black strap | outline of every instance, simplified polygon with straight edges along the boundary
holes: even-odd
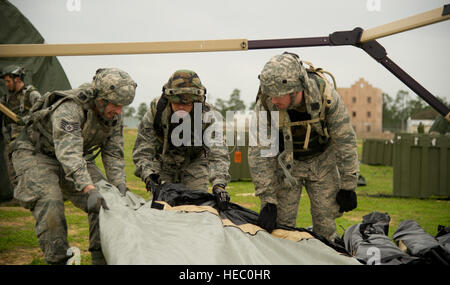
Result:
[[[155,130],[158,135],[163,136],[162,123],[161,125],[162,114],[168,104],[168,100],[166,96],[163,94],[157,103],[156,109],[156,113],[154,121],[154,126],[153,126]]]

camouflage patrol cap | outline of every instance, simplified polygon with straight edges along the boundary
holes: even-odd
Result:
[[[129,74],[122,70],[117,68],[102,68],[97,70],[93,80],[92,86],[96,90],[98,99],[103,99],[111,103],[118,105],[125,106],[131,104],[134,99],[135,94],[135,90],[137,85],[132,79]]]
[[[287,94],[303,90],[303,83],[301,79],[304,68],[301,64],[297,55],[290,53],[284,53],[273,57],[266,63],[258,77],[260,81],[261,91],[269,97],[281,97]]]
[[[206,92],[206,88],[202,84],[199,77],[194,71],[188,70],[178,70],[172,74],[168,81],[163,88],[164,95],[168,98],[169,102],[174,103],[178,103],[185,104],[195,102],[203,102]]]

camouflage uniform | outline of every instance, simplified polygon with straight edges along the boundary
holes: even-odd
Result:
[[[13,162],[18,174],[18,185],[14,192],[14,197],[23,203],[24,207],[31,210],[36,220],[36,234],[46,262],[53,264],[63,263],[67,258],[66,253],[69,247],[67,239],[67,225],[64,213],[64,200],[69,200],[77,207],[88,213],[89,223],[89,250],[91,251],[93,264],[101,264],[104,260],[101,252],[98,213],[88,212],[87,202],[89,195],[83,192],[84,188],[106,178],[95,164],[95,156],[100,153],[108,181],[118,187],[124,187],[126,183],[123,138],[122,117],[116,116],[111,120],[105,119],[102,111],[98,111],[97,99],[102,99],[117,105],[127,105],[132,102],[136,86],[128,74],[118,69],[99,69],[92,84],[83,84],[80,88],[64,91],[56,91],[45,94],[33,108],[29,119],[32,125],[20,134],[14,145]],[[124,100],[119,97],[127,97],[132,99]]]
[[[255,113],[257,119],[259,111],[279,111],[279,138],[280,152],[274,157],[261,157],[261,150],[270,148],[259,145],[249,147],[248,160],[256,194],[261,199],[261,210],[268,203],[276,205],[278,210],[276,223],[295,227],[302,187],[305,187],[311,202],[311,212],[314,231],[330,240],[334,239],[336,228],[334,219],[342,215],[336,199],[338,191],[342,189],[354,190],[357,185],[357,173],[359,169],[356,144],[356,137],[343,101],[325,77],[317,72],[307,72],[299,60],[297,55],[287,53],[274,57],[267,63],[259,77],[261,82]],[[279,97],[291,93],[291,106],[284,110],[279,110],[271,101],[271,96]],[[303,91],[303,99],[299,105],[293,104],[295,98],[292,95],[295,91]]]
[[[220,184],[225,186],[230,181],[229,168],[229,155],[226,145],[208,147],[203,144],[197,147],[191,140],[191,146],[174,146],[171,141],[171,132],[178,125],[170,122],[173,112],[170,104],[167,100],[168,94],[164,94],[151,102],[150,108],[144,116],[138,127],[138,133],[133,152],[133,160],[136,165],[135,174],[145,182],[151,174],[159,174],[162,181],[185,184],[188,188],[197,190],[208,191],[208,179],[214,185]],[[197,75],[190,71],[177,71],[162,90],[168,90],[173,84],[180,88],[193,88],[197,90],[205,90]],[[202,102],[202,119],[204,113],[214,109],[210,104]],[[202,133],[208,127],[212,123],[202,123]],[[157,119],[158,107],[160,111]],[[181,95],[180,102],[184,99]],[[194,80],[191,74],[195,74]],[[194,118],[190,122],[194,124]],[[195,134],[192,129],[191,134]]]
[[[0,98],[0,102],[7,107],[19,117],[27,115],[33,104],[40,98],[40,94],[36,88],[30,84],[18,91],[14,93],[9,92]],[[16,176],[12,163],[12,152],[9,146],[14,139],[18,136],[23,127],[24,126],[19,125],[5,115],[1,113],[2,119],[2,132],[5,143],[8,147],[5,147],[5,151],[4,156],[7,162],[8,174],[10,182],[13,188],[17,185]],[[2,74],[2,77],[9,74]]]

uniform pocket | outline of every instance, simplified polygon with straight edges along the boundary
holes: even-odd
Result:
[[[336,171],[337,169],[335,152],[333,151],[329,148],[329,149],[317,157],[312,159],[315,160],[311,165],[311,175],[310,180],[313,181],[318,181],[325,177],[330,171]]]
[[[27,170],[31,169],[36,168],[37,164],[37,159],[36,157],[31,150],[21,149],[18,150],[13,152],[12,156],[12,160],[15,171],[18,176],[23,175]]]
[[[40,192],[39,186],[34,179],[38,178],[32,168],[31,169],[19,175],[17,179],[18,181],[17,187],[14,190],[14,198],[20,201],[23,207],[32,210],[36,202],[40,197]]]
[[[209,169],[208,164],[206,161],[202,161],[200,162],[195,162],[188,165],[184,170],[184,172],[193,177],[197,179],[204,178],[204,177],[209,175]]]
[[[16,172],[18,184],[14,190],[14,198],[18,200],[22,203],[22,206],[28,209],[33,209],[36,202],[40,196],[39,184],[35,181],[39,179],[39,171],[37,159],[33,152],[29,150],[20,149],[12,153],[12,159],[14,168]]]

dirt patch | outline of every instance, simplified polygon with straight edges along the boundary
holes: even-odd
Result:
[[[0,210],[9,211],[15,211],[26,212],[31,214],[31,212],[29,210],[22,207],[14,207],[4,206],[0,206]]]
[[[134,129],[124,128],[124,134],[131,135],[137,135],[137,129]]]
[[[23,217],[11,218],[7,220],[0,220],[0,228],[3,227],[22,227],[26,224],[30,223],[34,223],[34,218],[31,216],[27,217]]]
[[[43,253],[39,247],[33,248],[19,248],[12,250],[4,251],[0,253],[0,265],[27,265],[31,263],[35,259],[39,259],[43,261],[44,257]],[[84,257],[91,255],[87,247],[82,245],[74,242],[69,245],[72,247],[78,247],[80,250],[81,256]]]
[[[72,226],[69,226],[68,232],[68,236],[76,236],[80,235],[81,232],[87,230],[84,228],[80,228]]]
[[[258,206],[254,203],[234,203],[237,204],[245,208],[252,208]]]
[[[25,249],[23,248],[19,248],[12,250],[1,252],[0,257],[0,265],[24,265],[29,264],[31,263],[33,259],[38,258],[43,259],[44,257],[42,252],[40,248],[38,247],[36,248],[29,248]]]
[[[72,204],[71,203],[70,207],[66,207],[65,210],[65,214],[84,216],[87,216],[87,213],[86,213],[82,210],[76,207]]]
[[[255,197],[255,193],[240,193],[236,194],[236,196],[249,197]]]
[[[361,222],[362,220],[362,216],[350,216],[346,215],[342,217],[344,218],[351,221],[357,222]]]

